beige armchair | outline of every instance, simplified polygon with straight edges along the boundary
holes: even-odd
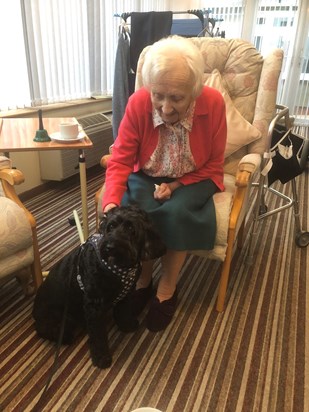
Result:
[[[276,101],[278,84],[283,58],[283,51],[279,49],[274,50],[270,55],[264,58],[251,43],[238,39],[202,38],[191,38],[192,42],[200,49],[204,57],[205,67],[205,84],[219,90],[223,95],[226,102],[228,134],[225,156],[224,176],[225,192],[214,194],[217,222],[217,235],[214,249],[209,251],[191,251],[190,253],[207,258],[223,261],[216,308],[220,312],[224,310],[224,304],[235,243],[242,247],[242,237],[246,220],[248,200],[254,173],[258,172],[261,160],[261,156],[266,148],[269,125],[276,112]],[[138,63],[136,81],[136,90],[142,86],[141,70],[145,55],[150,45],[142,51]],[[99,217],[101,200],[104,190],[104,186],[96,195],[96,201]],[[108,163],[108,157],[104,156],[101,161],[101,165],[106,167]]]
[[[0,156],[0,285],[12,277],[16,277],[23,289],[26,296],[30,294],[42,283],[42,275],[37,238],[36,226],[36,222],[33,216],[24,206],[15,192],[14,185],[24,182],[24,175],[18,170],[11,168],[11,160],[3,156]],[[30,284],[31,274],[33,281],[34,287]]]

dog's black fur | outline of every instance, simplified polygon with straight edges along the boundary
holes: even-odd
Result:
[[[67,311],[62,343],[69,344],[73,342],[80,327],[86,328],[88,334],[90,351],[93,364],[100,368],[106,368],[111,365],[112,359],[109,349],[105,320],[107,310],[112,307],[114,319],[120,330],[127,332],[134,331],[138,326],[138,321],[131,315],[130,296],[141,270],[141,261],[153,259],[162,256],[165,252],[165,247],[145,212],[134,206],[112,208],[101,221],[98,234],[89,237],[87,241],[60,260],[50,271],[47,277],[38,290],[34,301],[33,312],[36,331],[40,337],[54,341],[58,340],[65,307]],[[131,283],[129,292],[125,289],[119,275],[114,273],[110,268],[114,265],[122,269],[136,267],[136,272],[133,276],[131,270]]]

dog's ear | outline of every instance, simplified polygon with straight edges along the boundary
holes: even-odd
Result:
[[[140,218],[143,226],[144,238],[144,245],[141,255],[141,260],[143,261],[152,260],[160,257],[166,253],[166,247],[161,238],[160,234],[156,229],[148,214],[142,209],[137,205],[130,205],[129,208],[132,212],[136,214],[136,218]]]
[[[146,226],[145,231],[145,244],[142,255],[142,260],[144,261],[148,260],[152,260],[160,257],[166,253],[166,247],[161,238],[159,234],[152,224],[152,223],[149,222]]]

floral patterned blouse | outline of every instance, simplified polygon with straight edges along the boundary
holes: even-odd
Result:
[[[172,125],[165,124],[161,118],[157,110],[153,110],[153,123],[155,128],[159,126],[159,139],[157,147],[143,168],[145,174],[156,177],[163,176],[173,178],[177,178],[195,170],[195,163],[191,151],[189,143],[189,134],[192,130],[193,114],[194,114],[195,102],[194,102],[189,109],[186,118]]]

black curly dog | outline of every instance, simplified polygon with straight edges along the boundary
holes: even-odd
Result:
[[[40,337],[54,341],[58,340],[65,307],[66,313],[62,343],[69,344],[73,342],[81,328],[85,328],[88,334],[90,351],[93,364],[100,368],[107,368],[112,364],[112,357],[109,349],[106,325],[106,314],[109,308],[113,307],[113,316],[117,325],[121,331],[131,332],[137,329],[138,322],[131,313],[130,295],[134,288],[141,271],[141,261],[153,259],[162,256],[165,252],[165,247],[145,212],[134,206],[112,208],[105,216],[100,223],[99,233],[89,237],[87,241],[60,260],[50,271],[43,284],[39,287],[34,301],[33,312],[36,331]]]

